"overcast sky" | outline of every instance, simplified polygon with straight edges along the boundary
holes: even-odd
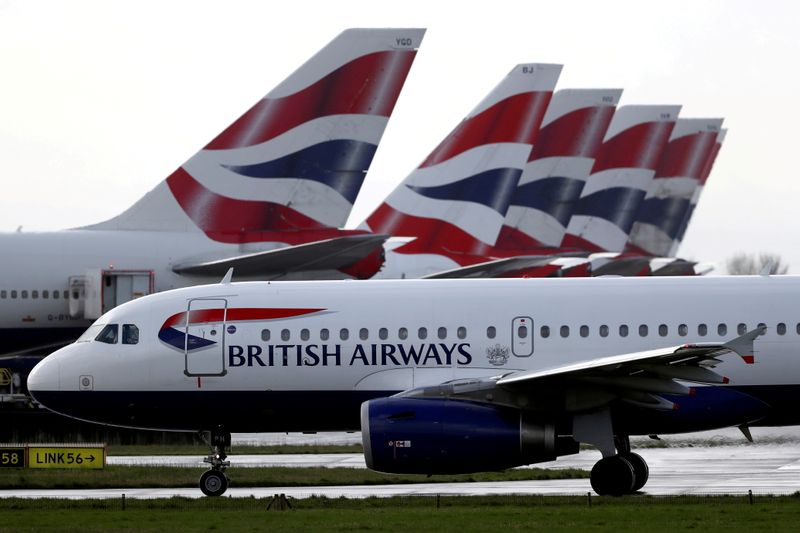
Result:
[[[728,135],[679,255],[686,258],[721,263],[737,250],[778,252],[800,275],[800,183],[797,166],[800,84],[798,73],[800,3],[789,1],[587,1],[395,2],[338,0],[323,2],[20,1],[0,0],[0,152],[3,192],[0,196],[0,231],[32,231],[73,227],[103,220],[122,211],[158,183],[345,27],[427,27],[426,35],[347,226],[354,227],[396,186],[517,62],[549,62],[565,64],[558,87],[623,87],[622,104],[682,104],[684,117],[724,117]]]

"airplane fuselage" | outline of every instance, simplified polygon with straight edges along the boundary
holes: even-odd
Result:
[[[358,430],[361,401],[458,379],[491,377],[523,370],[539,370],[608,356],[694,343],[724,343],[765,323],[767,332],[756,339],[752,362],[735,355],[723,357],[714,371],[730,379],[725,386],[697,386],[690,395],[669,397],[679,408],[665,411],[622,405],[615,407],[615,419],[627,434],[686,432],[740,424],[790,425],[800,423],[793,399],[800,393],[800,278],[760,277],[370,281],[241,283],[200,286],[149,296],[120,306],[98,319],[92,336],[109,324],[137,326],[136,344],[108,344],[89,338],[51,354],[31,375],[28,383],[37,401],[68,416],[115,425],[172,430],[205,430],[221,425],[232,431],[295,431]],[[529,409],[567,417],[566,405],[530,405]]]

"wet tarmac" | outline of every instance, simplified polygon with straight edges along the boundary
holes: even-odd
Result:
[[[637,449],[650,466],[650,478],[642,493],[656,495],[746,494],[751,490],[756,494],[791,494],[800,490],[800,444],[749,444],[706,447],[685,447]],[[584,495],[592,491],[588,479],[470,483],[433,483],[373,486],[283,487],[237,488],[235,484],[237,468],[260,466],[313,466],[365,468],[363,456],[355,454],[299,454],[295,455],[231,455],[232,468],[228,470],[232,485],[225,496],[238,497],[267,497],[281,492],[291,497],[302,498],[318,495],[334,498],[343,496],[353,498],[423,495],[551,494]],[[202,497],[198,488],[176,488],[170,489],[23,490],[0,491],[0,497],[118,498],[124,495],[135,498]],[[201,457],[110,457],[108,464],[202,466]],[[595,451],[585,451],[577,455],[564,457],[555,462],[533,465],[550,468],[580,468],[589,470],[601,455]]]

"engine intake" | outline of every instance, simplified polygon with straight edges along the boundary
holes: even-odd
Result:
[[[515,409],[460,400],[390,397],[363,402],[361,409],[361,426],[364,451],[367,467],[373,470],[391,473],[452,474],[499,470],[555,459],[559,455],[577,452],[578,444],[570,438],[557,438],[554,424],[533,420],[528,413]]]

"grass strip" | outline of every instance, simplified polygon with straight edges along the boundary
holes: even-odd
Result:
[[[635,531],[662,532],[691,529],[706,531],[795,531],[800,513],[800,500],[797,496],[775,498],[757,497],[752,505],[746,497],[705,497],[699,496],[659,497],[637,496],[620,498],[539,496],[505,496],[372,498],[359,500],[316,498],[291,500],[292,509],[280,512],[267,510],[270,499],[242,498],[134,500],[104,500],[12,499],[0,500],[0,533],[8,531],[133,531],[154,532],[195,531],[351,531],[356,530],[446,532],[483,531],[496,533],[499,529],[511,531]]]
[[[590,473],[579,469],[517,469],[501,472],[481,473],[453,476],[395,475],[379,473],[364,469],[342,468],[263,467],[259,468],[235,468],[228,470],[232,487],[262,487],[266,486],[285,487],[310,486],[365,485],[449,482],[472,482],[539,480],[586,478]],[[125,466],[109,466],[102,470],[11,469],[0,471],[0,489],[76,489],[109,488],[171,488],[196,487],[200,476],[205,469],[178,467]]]

